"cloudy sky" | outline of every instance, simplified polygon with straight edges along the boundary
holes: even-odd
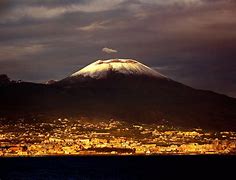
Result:
[[[173,79],[196,88],[208,89],[236,97],[236,0],[231,0],[0,0],[0,74],[7,74],[13,79],[20,79],[28,81],[43,82],[49,79],[61,79],[88,64],[98,59],[121,58],[132,58],[152,67]]]

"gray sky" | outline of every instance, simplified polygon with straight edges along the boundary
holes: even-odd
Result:
[[[61,79],[88,64],[98,59],[121,58],[132,58],[154,68],[173,79],[196,88],[208,89],[236,97],[236,0],[230,0],[8,0],[0,0],[0,74],[6,73],[13,79],[20,79],[28,81],[41,82],[51,79]],[[105,48],[117,51],[116,53],[107,53],[101,50]]]

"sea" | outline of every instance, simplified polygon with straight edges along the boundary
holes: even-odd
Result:
[[[3,180],[7,179],[12,180],[31,180],[52,179],[71,180],[82,179],[80,180],[100,179],[105,180],[109,179],[114,180],[125,179],[129,180],[136,179],[180,179],[193,179],[191,178],[205,179],[207,173],[212,177],[216,175],[220,177],[221,174],[227,180],[227,176],[231,177],[231,172],[234,175],[235,156],[208,155],[202,156],[195,155],[193,156],[72,156],[26,157],[0,158],[0,179]]]

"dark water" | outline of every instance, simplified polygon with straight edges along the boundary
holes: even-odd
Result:
[[[222,168],[227,169],[226,175],[229,175],[229,172],[234,172],[234,165],[229,165],[235,162],[235,157],[231,156],[162,156],[118,157],[107,156],[101,157],[94,156],[92,157],[54,157],[16,158],[0,158],[0,179],[37,179],[66,179],[70,180],[79,179],[150,179],[180,178],[189,177],[185,175],[191,173],[191,177],[200,177],[204,179],[203,176],[205,173],[209,173],[213,175],[222,172]]]

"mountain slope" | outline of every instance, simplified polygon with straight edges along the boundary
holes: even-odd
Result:
[[[89,112],[86,116],[101,117],[105,116],[110,118],[114,117],[130,121],[148,122],[151,123],[160,122],[163,120],[167,121],[171,124],[191,127],[192,126],[197,126],[209,128],[229,128],[236,129],[236,114],[234,110],[236,107],[236,100],[232,98],[209,91],[197,90],[180,83],[176,82],[152,69],[134,60],[128,59],[115,59],[111,60],[97,61],[87,66],[81,70],[62,80],[54,85],[64,89],[70,94],[74,94],[74,97],[80,97],[79,104],[84,104],[82,108]]]
[[[62,116],[73,117],[85,117],[99,119],[118,119],[127,121],[147,123],[167,123],[174,126],[191,127],[200,127],[210,129],[229,129],[236,130],[236,99],[232,98],[209,91],[197,90],[175,81],[138,62],[133,60],[116,59],[114,60],[97,61],[66,78],[60,81],[47,85],[40,85],[28,83],[20,83],[13,85],[6,85],[0,89],[0,97],[2,101],[0,115],[5,116],[11,114],[19,114],[22,116],[30,111],[32,114],[46,114],[47,117],[58,117]],[[18,99],[17,103],[14,101]]]

